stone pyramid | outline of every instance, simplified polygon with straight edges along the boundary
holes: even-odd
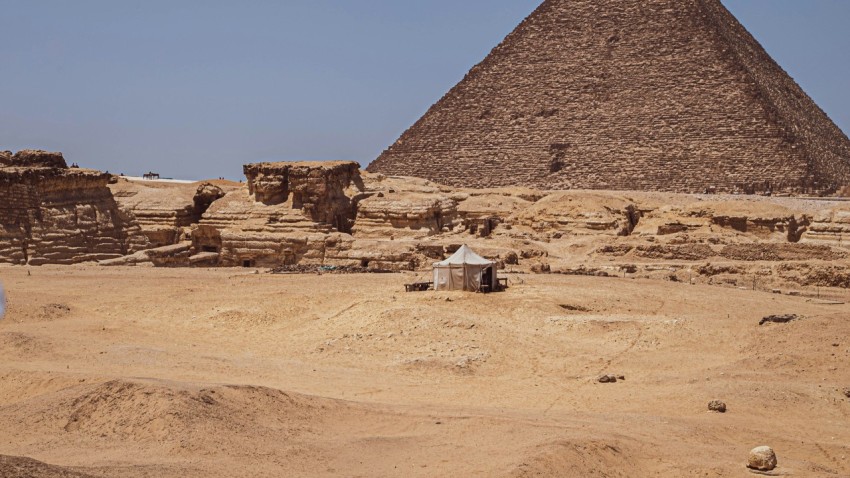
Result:
[[[549,189],[573,188],[691,192],[831,192],[850,183],[850,141],[718,0],[547,0],[367,169],[392,175],[416,176],[459,187],[496,187],[518,185]]]

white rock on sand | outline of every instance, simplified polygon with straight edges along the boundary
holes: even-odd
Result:
[[[761,446],[751,450],[748,462],[748,468],[760,471],[771,471],[775,469],[777,465],[777,458],[773,449],[767,446]]]

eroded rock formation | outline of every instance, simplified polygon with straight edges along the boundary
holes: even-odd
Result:
[[[636,205],[626,198],[585,192],[581,193],[568,192],[550,194],[529,206],[514,216],[517,222],[540,232],[551,231],[574,234],[611,234],[621,236],[629,236],[640,219],[640,213]]]
[[[846,204],[841,206],[833,207],[820,211],[813,215],[807,232],[803,237],[802,242],[823,244],[850,247],[850,208]]]
[[[291,163],[263,163],[246,165],[243,169],[248,182],[248,193],[258,202],[268,206],[281,205],[289,209],[299,211],[313,222],[326,224],[341,233],[350,231],[356,215],[354,205],[355,197],[362,189],[362,184],[358,184],[360,177],[358,164],[354,162],[326,162],[322,163],[300,162]]]
[[[103,265],[152,265],[162,267],[213,266],[273,267],[282,265],[362,268],[419,271],[426,276],[431,263],[444,258],[466,242],[501,266],[534,272],[599,275],[623,274],[740,287],[849,287],[845,208],[840,200],[592,191],[547,192],[524,188],[456,189],[417,178],[391,177],[359,171],[354,163],[268,163],[246,166],[247,184],[225,182],[186,184],[118,181],[110,186],[122,204],[119,208],[106,185],[109,176],[95,171],[56,167],[61,156],[28,152],[17,156],[3,152],[0,197],[5,198],[0,253],[5,262],[39,264],[100,260]]]
[[[203,262],[226,266],[271,266],[309,263],[330,266],[354,265],[385,269],[410,269],[418,265],[414,244],[391,244],[380,241],[358,240],[350,234],[358,216],[358,204],[371,197],[383,194],[378,187],[371,190],[367,187],[356,163],[349,162],[303,163],[263,163],[244,166],[247,184],[244,189],[232,191],[212,204],[192,232],[193,258],[207,253]],[[219,254],[214,260],[210,253]]]
[[[48,264],[67,264],[116,258],[146,248],[148,244],[133,216],[120,209],[107,186],[110,176],[99,171],[67,168],[61,153],[25,150],[13,155],[9,152],[0,153],[0,262],[35,265]]]
[[[236,186],[219,186],[207,182],[186,184],[149,181],[130,181],[119,178],[114,184],[110,184],[110,188],[121,207],[130,214],[137,218],[144,234],[154,248],[172,245],[188,239],[190,227],[197,223],[213,202],[224,196],[227,190],[234,190]]]

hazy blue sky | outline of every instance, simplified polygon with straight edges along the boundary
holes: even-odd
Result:
[[[277,0],[273,1],[163,0],[0,0],[1,36],[0,51],[0,149],[38,148],[63,151],[70,163],[134,175],[151,169],[168,176],[196,179],[221,176],[239,179],[243,163],[263,160],[348,159],[368,164],[480,60],[539,4],[539,0]],[[723,0],[778,61],[847,133],[850,129],[850,0]]]

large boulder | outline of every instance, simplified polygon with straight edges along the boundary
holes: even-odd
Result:
[[[777,465],[777,458],[775,452],[769,446],[760,446],[750,451],[748,463],[748,468],[759,471],[771,471],[775,469]]]

